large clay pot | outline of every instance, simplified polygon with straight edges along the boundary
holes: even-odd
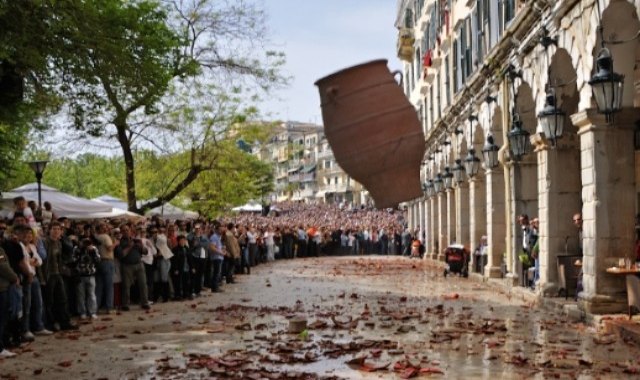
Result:
[[[387,66],[387,60],[377,60],[345,69],[318,80],[315,84],[319,87],[325,133],[338,163],[346,173],[364,186],[370,193],[378,208],[392,207],[402,202],[423,196],[420,180],[420,168],[425,149],[424,135],[415,109],[410,103]]]

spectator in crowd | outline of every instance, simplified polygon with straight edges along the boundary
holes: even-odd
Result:
[[[107,224],[103,223],[99,223],[96,228],[96,234],[94,235],[99,253],[100,260],[96,274],[96,301],[98,308],[103,307],[108,315],[114,310],[114,276],[115,272],[114,251],[116,245],[109,233]]]
[[[43,318],[43,302],[41,288],[41,281],[42,273],[41,268],[43,259],[36,246],[37,241],[34,230],[30,228],[26,228],[19,238],[22,246],[26,262],[32,277],[31,285],[23,283],[23,336],[25,340],[32,340],[34,337],[32,331],[37,335],[50,335],[53,333],[45,328]],[[44,257],[46,259],[46,252]]]
[[[41,212],[42,224],[44,226],[48,226],[52,221],[56,219],[56,217],[52,209],[52,205],[49,201],[45,201],[44,204],[44,208]]]
[[[220,285],[221,281],[223,264],[226,253],[222,243],[222,237],[224,234],[224,227],[218,222],[213,224],[212,234],[210,238],[210,244],[209,248],[212,272],[210,288],[212,292],[221,292]]]
[[[202,288],[205,265],[208,255],[209,240],[203,233],[203,228],[201,224],[196,224],[193,229],[188,238],[189,244],[191,250],[192,262],[193,266],[192,271],[191,282],[192,290],[195,296],[200,296]]]
[[[172,277],[176,300],[188,299],[192,299],[191,282],[191,273],[195,272],[192,265],[192,257],[188,245],[187,237],[184,235],[178,235],[178,245],[172,249],[173,255],[171,259],[171,265]]]
[[[81,319],[85,319],[89,317],[97,320],[96,281],[95,276],[97,268],[100,264],[100,257],[97,249],[89,238],[83,238],[78,246],[74,250],[73,261],[75,274],[78,277],[77,282],[76,294],[77,298],[76,303],[78,313]]]
[[[154,272],[156,287],[157,291],[154,292],[154,303],[162,296],[163,302],[169,302],[171,291],[170,279],[171,261],[173,253],[169,247],[165,227],[152,227],[151,231],[153,242],[157,250],[157,254],[154,260],[156,264],[155,274]]]
[[[120,243],[116,248],[115,254],[119,259],[121,264],[122,282],[122,302],[121,311],[129,311],[131,286],[137,282],[139,293],[139,301],[143,309],[149,309],[147,285],[145,270],[142,261],[142,256],[148,253],[141,239],[134,237],[129,226],[124,225],[119,228],[122,235]]]
[[[16,354],[6,349],[4,345],[4,338],[5,327],[8,321],[9,313],[9,287],[13,285],[18,286],[20,285],[18,276],[13,270],[9,263],[8,257],[2,248],[0,248],[0,359],[15,357]]]
[[[68,263],[64,262],[62,250],[62,225],[58,222],[52,222],[47,239],[45,241],[45,245],[47,257],[43,264],[42,269],[43,284],[45,291],[44,299],[46,320],[50,327],[53,331],[77,329],[77,326],[71,322],[68,309],[66,289],[62,274]]]
[[[223,236],[223,243],[226,248],[226,254],[224,259],[224,263],[225,267],[224,272],[226,283],[234,283],[234,279],[233,276],[235,272],[235,266],[236,260],[240,260],[240,247],[237,239],[234,234],[234,229],[235,227],[233,223],[229,223],[225,232]]]

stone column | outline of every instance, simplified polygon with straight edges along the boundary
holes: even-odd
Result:
[[[503,169],[501,165],[498,168],[486,171],[486,192],[487,238],[488,250],[487,265],[484,273],[485,277],[497,278],[501,277],[501,266],[506,247],[506,242],[505,238],[507,226],[505,224],[505,194]]]
[[[441,261],[444,260],[444,250],[447,245],[447,196],[445,192],[440,192],[437,197],[438,197],[438,212],[437,216],[438,222],[438,244],[436,248],[437,255],[437,259]]]
[[[508,269],[511,275],[515,279],[521,284],[523,280],[519,277],[522,273],[522,265],[519,259],[519,255],[522,251],[523,233],[521,227],[518,223],[518,216],[522,214],[527,214],[530,220],[538,215],[538,170],[536,157],[530,154],[523,157],[521,161],[515,162],[510,166],[511,184],[511,213],[512,224],[507,227],[512,229],[512,239],[511,243],[512,247],[511,258],[508,262]]]
[[[423,202],[425,212],[424,213],[424,218],[422,222],[424,227],[425,235],[425,239],[424,243],[425,247],[425,253],[424,258],[428,257],[431,250],[431,233],[430,228],[431,230],[430,211],[431,213],[430,207],[430,203],[429,199],[425,198]]]
[[[456,222],[455,229],[455,233],[456,241],[472,250],[470,245],[469,222],[469,186],[466,181],[457,185],[455,192],[455,218]]]
[[[538,216],[540,225],[539,232],[539,243],[540,277],[538,289],[544,294],[551,296],[557,295],[558,288],[558,276],[557,255],[577,254],[579,245],[577,230],[572,221],[572,216],[581,210],[582,205],[581,196],[580,165],[580,152],[577,146],[578,135],[570,134],[557,141],[555,148],[551,148],[550,141],[546,140],[541,133],[532,137],[538,161],[538,190],[539,194],[538,203],[539,212]]]
[[[446,213],[447,217],[446,244],[443,249],[453,242],[457,241],[456,230],[456,218],[455,193],[455,189],[446,189],[446,202],[447,206]]]
[[[579,128],[581,160],[583,235],[583,283],[584,291],[579,294],[581,310],[594,314],[619,312],[625,310],[627,303],[624,277],[606,273],[606,268],[617,264],[618,257],[634,258],[634,235],[635,193],[633,132],[640,110],[636,108],[626,108],[615,114],[615,119],[611,124],[607,123],[603,115],[597,113],[594,109],[579,112],[571,116],[573,123]]]
[[[486,205],[487,203],[485,178],[483,173],[479,173],[476,177],[469,180],[469,223],[470,237],[469,239],[470,249],[471,254],[479,244],[482,236],[486,235],[487,221]],[[475,259],[472,254],[472,264]]]
[[[437,259],[438,254],[439,238],[439,229],[438,222],[439,218],[438,203],[437,196],[432,196],[430,199],[430,232],[431,230],[430,243],[431,243],[429,252],[432,259]]]
[[[417,208],[418,208],[416,228],[418,228],[418,234],[417,238],[421,240],[422,242],[422,232],[424,229],[424,203],[422,199],[418,199],[420,200],[417,200]]]

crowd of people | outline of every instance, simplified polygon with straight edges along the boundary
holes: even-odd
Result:
[[[252,267],[268,261],[339,253],[352,254],[398,254],[417,256],[423,253],[422,244],[406,229],[402,212],[397,210],[380,210],[335,205],[288,203],[277,204],[268,215],[252,214],[232,215],[214,220],[201,219],[169,221],[156,216],[138,221],[117,220],[75,221],[53,215],[50,203],[41,211],[20,196],[14,200],[14,211],[0,221],[0,359],[15,356],[9,349],[61,330],[71,330],[79,328],[74,319],[85,320],[96,319],[99,313],[113,314],[117,309],[126,313],[134,302],[148,310],[154,302],[180,301],[200,296],[203,291],[222,292],[224,284],[233,284],[236,275],[250,275]]]

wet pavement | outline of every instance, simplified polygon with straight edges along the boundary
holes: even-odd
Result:
[[[52,337],[38,337],[37,341],[18,350],[19,357],[0,361],[0,379],[42,378],[47,379],[187,379],[210,378],[253,379],[320,379],[439,378],[494,379],[549,378],[612,379],[640,377],[640,352],[636,345],[609,334],[598,333],[593,327],[571,321],[558,312],[543,309],[494,284],[456,277],[443,277],[441,264],[398,257],[325,257],[269,263],[253,269],[252,275],[238,276],[238,283],[225,287],[225,293],[208,293],[192,301],[157,304],[148,313],[138,309],[119,315],[102,316],[98,321],[83,324],[79,332],[59,333]],[[290,325],[307,324],[299,333],[289,332]]]

